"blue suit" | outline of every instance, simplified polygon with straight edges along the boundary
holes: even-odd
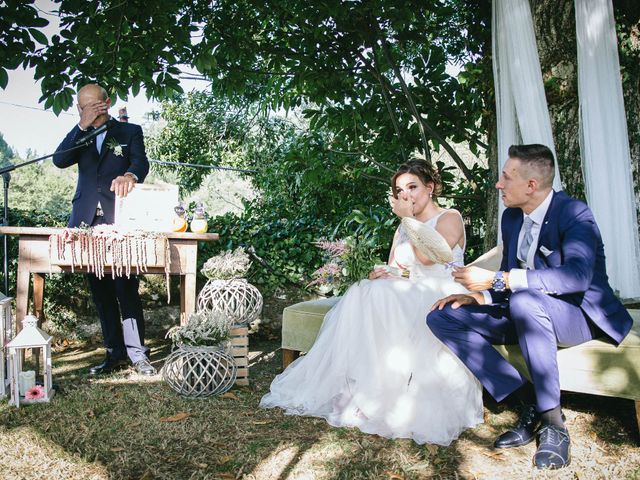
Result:
[[[107,131],[100,153],[97,152],[95,141],[83,148],[66,153],[56,153],[53,157],[53,163],[60,168],[65,168],[78,164],[78,178],[76,190],[72,202],[72,211],[68,227],[78,227],[83,222],[91,226],[99,201],[104,212],[105,222],[109,224],[114,223],[115,194],[110,189],[112,180],[129,171],[137,176],[139,183],[143,182],[149,170],[149,164],[146,156],[141,126],[113,121],[113,127]],[[73,147],[75,142],[86,134],[76,125],[57,148],[57,152]],[[108,145],[116,141],[122,147],[122,156],[117,155],[114,149]]]
[[[604,249],[600,233],[590,209],[582,202],[571,198],[562,192],[555,192],[541,228],[534,257],[535,269],[527,271],[528,289],[500,292],[490,291],[493,303],[489,305],[469,305],[454,310],[450,306],[431,312],[427,318],[427,322],[432,331],[464,362],[496,400],[500,401],[521,386],[526,380],[490,344],[519,344],[533,381],[538,411],[546,411],[560,404],[560,392],[556,353],[558,346],[573,346],[589,340],[603,333],[616,344],[620,343],[631,328],[633,321],[609,285],[606,271]],[[517,256],[518,238],[523,222],[523,210],[510,208],[503,213],[502,222],[503,254],[501,270],[506,271],[519,267]]]
[[[83,223],[88,225],[109,224],[114,223],[115,201],[115,193],[110,190],[112,180],[130,171],[137,176],[139,182],[143,182],[149,170],[149,164],[146,156],[141,126],[110,120],[114,124],[107,132],[101,147],[101,152],[97,152],[95,140],[85,147],[70,152],[53,154],[53,163],[60,168],[66,168],[78,164],[78,178],[76,190],[72,202],[72,211],[68,227],[78,227]],[[99,315],[106,349],[109,355],[116,359],[125,358],[127,354],[134,363],[144,357],[144,323],[142,306],[138,291],[139,283],[136,276],[111,278],[110,274],[100,279],[92,274],[87,275],[93,299]],[[87,134],[75,126],[67,135],[55,151],[59,152],[73,147],[76,141]],[[138,333],[140,343],[136,345],[125,345],[121,320],[134,319],[129,328]],[[95,216],[99,202],[105,216]],[[115,142],[120,146],[121,155],[116,154]]]

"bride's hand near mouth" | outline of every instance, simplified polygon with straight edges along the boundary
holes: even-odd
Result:
[[[392,210],[397,216],[401,218],[408,217],[414,217],[413,208],[413,203],[407,194],[403,192],[398,194],[398,198],[391,196],[388,197]]]

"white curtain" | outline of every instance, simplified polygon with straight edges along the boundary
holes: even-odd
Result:
[[[580,104],[581,152],[587,198],[603,236],[610,283],[623,299],[640,298],[640,257],[636,211],[631,172],[631,165],[620,73],[615,25],[611,0],[575,0],[577,41],[579,100]]]
[[[532,17],[528,0],[493,0],[492,5],[493,20],[492,33],[493,66],[497,117],[498,149],[498,166],[501,171],[508,157],[509,145],[537,143],[547,145],[555,153],[551,124],[545,95]],[[553,186],[555,190],[562,190],[558,168],[556,163],[556,173]],[[504,209],[503,203],[499,199],[499,220]]]

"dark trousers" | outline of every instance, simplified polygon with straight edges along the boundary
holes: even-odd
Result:
[[[87,275],[92,297],[100,320],[104,343],[108,354],[116,358],[126,358],[128,352],[132,361],[137,361],[148,349],[144,349],[144,321],[142,304],[139,294],[139,281],[136,276],[112,278],[110,274],[105,275],[101,280],[91,273]],[[127,319],[135,319],[135,325],[139,338],[139,344],[133,346],[125,344],[122,321]],[[104,224],[104,216],[95,216],[92,226]]]
[[[519,344],[531,377],[536,395],[538,412],[554,408],[560,404],[560,391],[557,361],[557,348],[572,346],[591,340],[593,336],[589,321],[578,306],[531,289],[524,289],[511,294],[508,303],[491,305],[473,305],[452,309],[449,305],[441,310],[435,310],[428,315],[427,323],[432,331],[474,374],[492,396],[499,402],[525,383],[526,379],[493,348],[491,344]]]
[[[138,292],[139,282],[138,278],[134,276],[113,278],[108,274],[101,279],[92,274],[87,275],[93,300],[99,316],[105,346],[109,354],[117,358],[126,358],[127,352],[123,336],[122,320],[132,318],[136,320],[137,329],[140,337],[140,344],[144,346],[144,321],[142,305]]]

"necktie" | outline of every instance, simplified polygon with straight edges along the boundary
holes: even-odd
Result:
[[[533,241],[533,236],[531,232],[532,227],[534,222],[530,217],[525,217],[524,222],[524,234],[522,242],[519,249],[519,256],[522,261],[526,263],[529,250]]]

